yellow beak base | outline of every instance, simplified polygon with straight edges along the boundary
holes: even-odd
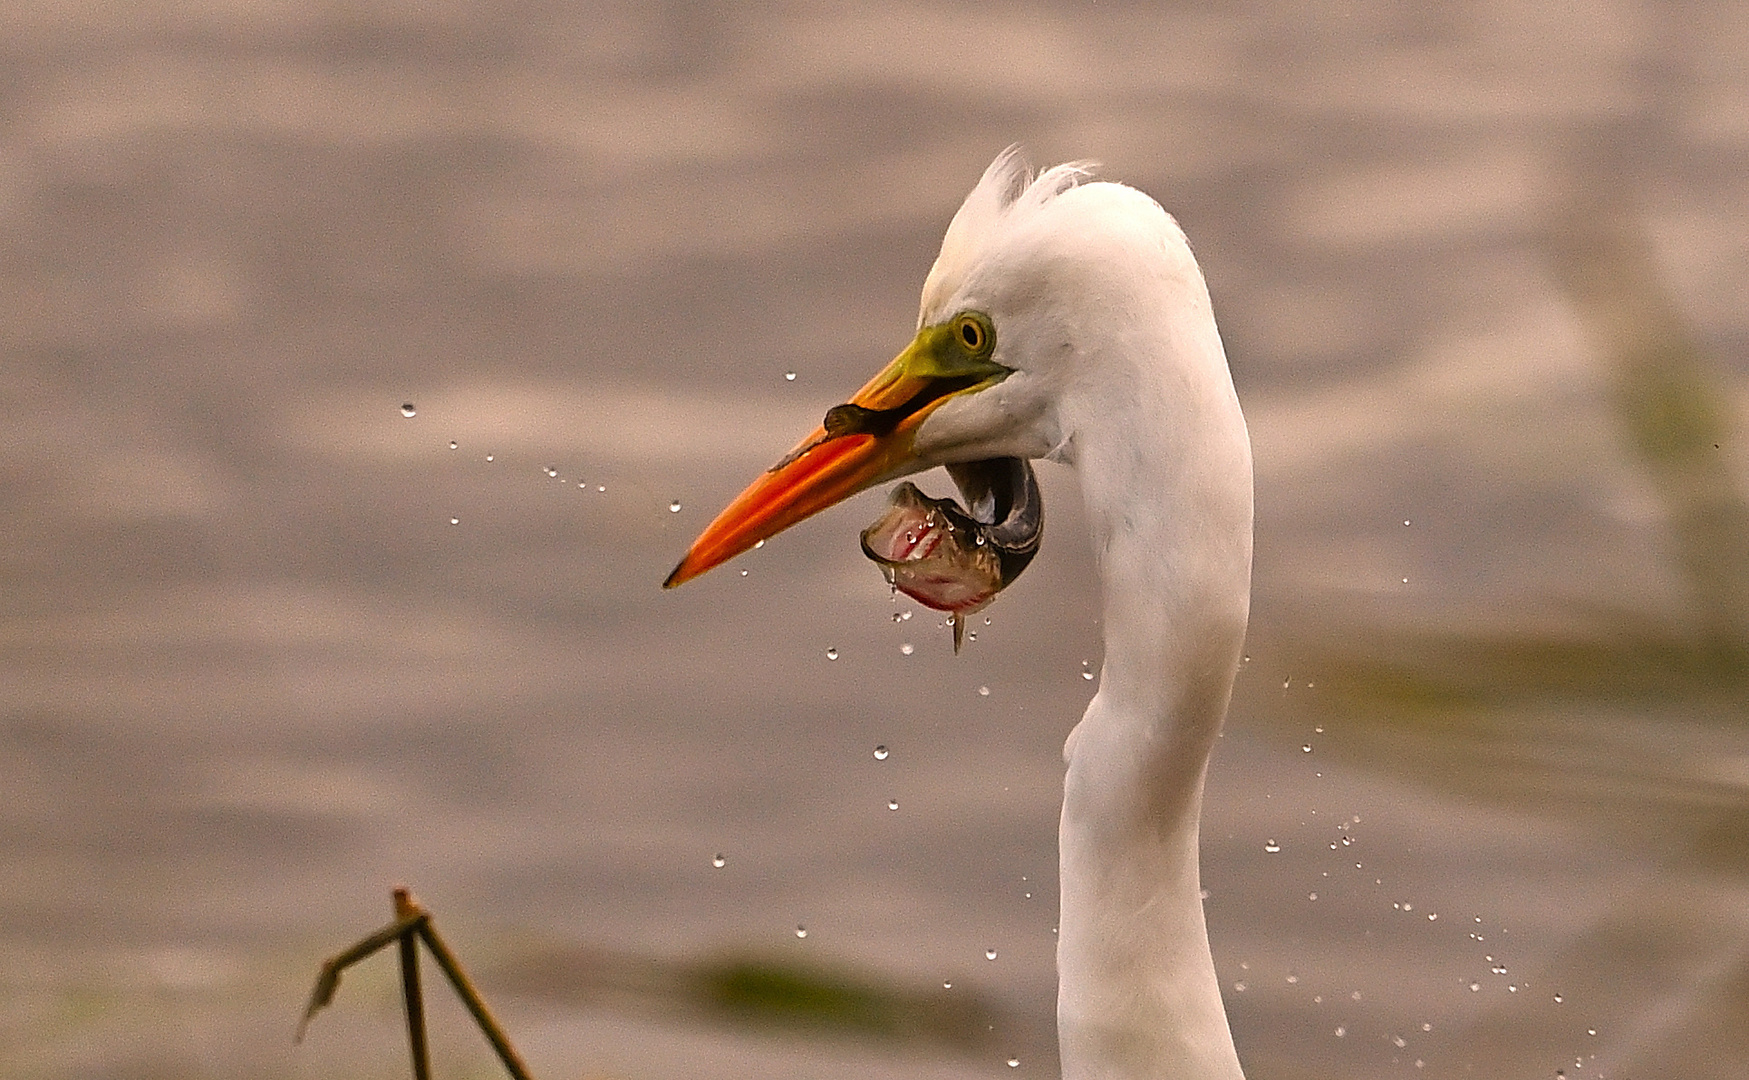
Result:
[[[935,408],[952,395],[998,382],[1010,370],[981,356],[957,355],[954,323],[924,328],[906,350],[857,392],[847,404],[832,408],[824,422],[782,460],[755,480],[707,526],[663,584],[671,589],[746,551],[759,542],[875,484],[915,471],[918,463],[912,451],[916,429]]]

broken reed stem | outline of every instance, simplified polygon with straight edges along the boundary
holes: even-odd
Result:
[[[314,1014],[332,1002],[342,971],[395,941],[399,943],[403,989],[415,1080],[429,1080],[430,1070],[422,992],[418,971],[416,940],[423,940],[513,1080],[533,1080],[530,1073],[456,957],[434,928],[430,912],[420,906],[405,887],[397,887],[392,892],[396,920],[325,961],[294,1039],[300,1043]]]
[[[313,1017],[318,1011],[331,1003],[339,984],[341,971],[367,957],[421,925],[429,919],[429,913],[415,907],[415,913],[380,929],[324,962],[309,1001],[294,1038],[294,1042],[301,1042]]]

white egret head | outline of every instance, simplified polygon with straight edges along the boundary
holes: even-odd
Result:
[[[1078,475],[1102,586],[1105,653],[1098,692],[1064,748],[1068,764],[1060,837],[1059,1033],[1065,1077],[1173,1076],[1241,1080],[1204,927],[1196,854],[1203,775],[1230,696],[1248,618],[1252,515],[1249,441],[1202,276],[1178,225],[1149,197],[1122,185],[1091,180],[1083,165],[1059,166],[1031,179],[1011,151],[998,158],[956,214],[923,290],[918,328],[911,345],[710,523],[666,582],[676,586],[814,513],[876,483],[944,464],[967,499],[969,513],[901,485],[888,516],[863,534],[864,545],[898,587],[944,610],[981,606],[1031,557],[1041,521],[1028,459],[1047,457],[1073,464]]]
[[[918,328],[910,345],[777,464],[750,485],[700,536],[665,584],[676,586],[807,517],[868,487],[935,466],[1007,458],[1072,460],[1075,428],[1134,379],[1123,370],[1125,360],[1157,342],[1139,340],[1140,331],[1155,324],[1161,274],[1180,273],[1202,282],[1178,227],[1150,197],[1120,184],[1093,181],[1086,164],[1058,165],[1033,178],[1012,148],[994,161],[953,218],[923,289]]]

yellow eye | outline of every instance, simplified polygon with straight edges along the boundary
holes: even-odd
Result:
[[[956,325],[955,332],[960,342],[968,352],[976,354],[984,352],[990,344],[990,333],[983,321],[973,315],[967,314],[960,317]]]

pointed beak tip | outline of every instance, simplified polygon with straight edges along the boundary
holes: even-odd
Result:
[[[666,590],[675,588],[696,576],[696,572],[688,572],[688,564],[690,556],[680,561],[665,579],[661,588]]]

